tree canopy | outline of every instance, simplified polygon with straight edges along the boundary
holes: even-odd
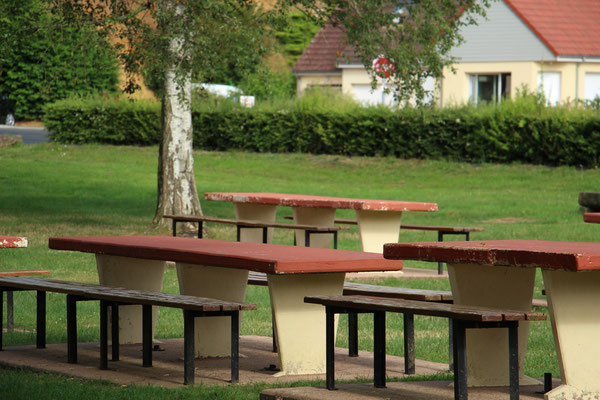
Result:
[[[2,0],[0,4],[0,92],[8,96],[15,104],[17,118],[34,119],[41,117],[43,104],[65,98],[73,94],[83,94],[95,92],[117,92],[118,74],[116,55],[103,39],[90,27],[83,28],[71,23],[59,25],[56,15],[51,13],[45,0]]]

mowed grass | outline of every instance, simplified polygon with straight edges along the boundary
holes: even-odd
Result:
[[[291,154],[220,153],[197,151],[195,155],[195,172],[199,194],[210,191],[259,191],[434,202],[439,204],[439,212],[406,212],[402,221],[408,224],[474,226],[486,228],[484,232],[474,234],[472,239],[536,239],[595,242],[600,236],[600,226],[583,223],[577,200],[579,191],[598,191],[600,171],[524,165],[474,165],[454,162]],[[48,250],[48,237],[78,235],[171,234],[168,230],[150,230],[156,203],[156,176],[158,151],[156,147],[73,146],[43,144],[0,149],[0,234],[27,236],[31,242],[27,249],[7,249],[0,251],[0,270],[19,269],[50,269],[53,278],[97,283],[97,274],[93,255]],[[64,385],[73,396],[100,398],[119,398],[121,390],[108,385],[4,369],[0,373],[0,392],[11,386],[11,398],[53,398],[48,393]],[[547,371],[559,376],[550,322],[532,323],[525,369],[528,375],[540,377]],[[447,363],[447,321],[441,319],[416,317],[416,355],[420,359]],[[200,386],[175,390],[144,388],[138,396],[131,387],[126,397],[185,398],[256,398],[262,385],[231,388],[215,388]],[[32,293],[15,293],[15,324],[21,329],[4,335],[5,345],[35,344],[35,299]],[[271,336],[270,311],[267,289],[261,287],[249,287],[246,301],[258,304],[259,310],[247,314],[242,323],[242,334]],[[65,296],[50,294],[48,300],[48,342],[66,342]],[[79,314],[79,340],[98,340],[98,306],[83,302]],[[158,321],[156,337],[181,337],[183,330],[180,312],[162,308]],[[450,290],[447,280],[386,279],[375,283],[418,288]],[[402,355],[401,317],[392,315],[388,319],[388,353]],[[223,217],[233,217],[232,204],[202,200],[204,214]],[[340,234],[339,248],[355,250],[361,249],[358,234],[355,227]],[[372,326],[368,317],[361,316],[360,349],[372,349]],[[209,238],[235,240],[233,227],[208,225]],[[402,231],[400,241],[435,241],[435,232]],[[176,293],[178,289],[175,271],[168,269],[165,276],[164,291]],[[276,232],[274,242],[292,244],[291,232]],[[338,341],[342,347],[347,343],[345,318],[341,319]],[[406,261],[406,267],[437,268],[435,264]],[[535,297],[541,297],[542,284],[539,272],[536,280]],[[291,214],[291,208],[279,208],[278,219]],[[338,211],[338,218],[353,218],[352,211]]]

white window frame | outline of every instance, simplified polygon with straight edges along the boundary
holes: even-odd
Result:
[[[561,72],[553,71],[539,71],[538,74],[538,91],[544,94],[547,104],[553,106],[557,105],[561,99],[561,89],[562,79]]]
[[[469,101],[475,104],[479,104],[479,92],[478,94],[479,84],[478,86],[480,76],[489,76],[493,77],[494,81],[494,87],[495,99],[492,99],[497,103],[501,103],[503,100],[503,95],[505,88],[502,83],[503,81],[502,77],[506,75],[511,76],[511,73],[468,73],[468,85]],[[510,90],[510,86],[508,89]]]

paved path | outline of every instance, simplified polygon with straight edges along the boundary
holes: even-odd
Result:
[[[49,136],[48,138],[49,132],[45,128],[41,127],[26,127],[16,126],[0,125],[0,135],[4,134],[13,135],[18,135],[22,136],[24,144],[33,144],[42,143],[50,141]]]

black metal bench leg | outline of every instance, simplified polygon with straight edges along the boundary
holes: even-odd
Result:
[[[172,236],[175,237],[177,236],[176,232],[177,228],[176,229],[177,220],[175,219],[173,219],[172,224]]]
[[[66,299],[67,313],[67,331],[68,353],[67,357],[68,359],[68,363],[77,363],[77,328],[76,305],[76,298],[72,295],[67,295]]]
[[[3,317],[4,319],[3,312],[4,292],[5,291],[0,290],[0,352],[3,348]]]
[[[519,400],[519,369],[518,334],[518,322],[515,321],[514,323],[511,323],[508,329],[509,343],[509,365],[510,387],[510,400]]]
[[[374,386],[378,388],[386,388],[386,364],[385,333],[386,329],[385,322],[386,316],[385,312],[374,312]]]
[[[108,369],[108,302],[101,300],[100,303],[100,367],[98,367],[102,370]]]
[[[194,384],[195,378],[195,325],[194,316],[191,311],[184,310],[184,381],[184,385],[189,385]]]
[[[198,228],[197,237],[200,239],[204,238],[203,237],[203,223],[204,222],[200,221],[198,223]]]
[[[112,352],[112,361],[119,361],[120,357],[120,352],[119,345],[120,347],[119,326],[119,308],[118,304],[112,304],[111,309],[111,330]]]
[[[358,314],[355,312],[349,312],[348,315],[348,343],[349,357],[358,357]]]
[[[338,245],[338,233],[339,232],[335,231],[333,233],[333,238],[334,242],[333,247],[335,249],[337,249]]]
[[[467,370],[466,347],[466,327],[459,321],[453,320],[453,336],[454,372],[454,400],[467,400]]]
[[[448,334],[449,340],[449,348],[448,352],[449,356],[449,370],[453,371],[454,365],[454,359],[453,338],[453,321],[450,317],[448,320],[449,324],[449,336]]]
[[[403,313],[404,333],[404,354],[405,370],[405,374],[415,374],[415,354],[414,331],[414,315],[409,313]]]
[[[278,351],[277,343],[276,332],[274,321],[274,316],[272,316],[272,351],[273,353],[277,353]]]
[[[444,267],[442,262],[438,262],[438,274],[441,275],[442,275],[444,271]],[[438,231],[438,242],[443,242],[443,233],[440,231]]]
[[[37,325],[36,346],[39,350],[46,347],[46,291],[37,291]]]
[[[14,328],[14,292],[12,291],[7,291],[6,294],[6,300],[7,306],[6,304],[7,314],[7,331],[12,331]]]
[[[328,390],[335,390],[335,329],[335,313],[326,306],[326,386]]]
[[[142,316],[143,334],[143,367],[152,367],[152,305],[142,305],[142,310],[143,318]]]
[[[231,382],[236,384],[239,380],[239,312],[232,312],[231,319]]]
[[[263,227],[262,234],[262,242],[263,244],[267,244],[268,242],[268,227]]]
[[[310,231],[306,230],[305,231],[305,247],[310,247]]]

